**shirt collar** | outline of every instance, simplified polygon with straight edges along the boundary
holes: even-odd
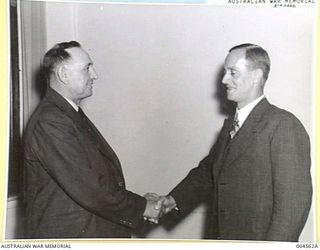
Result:
[[[79,108],[79,106],[77,105],[72,101],[65,97],[62,97],[78,112]]]
[[[250,113],[253,109],[265,96],[266,95],[263,95],[259,97],[245,106],[240,109],[237,108],[236,112],[238,113],[239,126],[241,127],[249,115]]]

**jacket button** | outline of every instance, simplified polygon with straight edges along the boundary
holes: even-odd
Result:
[[[119,182],[118,185],[119,187],[123,187],[124,186],[124,182]]]

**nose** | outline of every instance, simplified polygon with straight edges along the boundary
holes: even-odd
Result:
[[[222,80],[223,85],[224,84],[227,84],[228,78],[227,74],[228,75],[227,73],[224,73]]]
[[[98,78],[98,76],[94,68],[92,66],[91,73],[91,77],[93,80],[97,80]]]

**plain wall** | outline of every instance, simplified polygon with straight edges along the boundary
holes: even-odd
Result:
[[[46,45],[48,49],[58,42],[77,39],[90,54],[99,77],[94,86],[94,95],[81,103],[85,111],[115,150],[121,161],[128,189],[142,195],[150,191],[162,194],[168,193],[208,152],[222,126],[225,115],[222,111],[222,104],[219,96],[221,85],[221,75],[223,63],[228,50],[235,45],[246,42],[259,44],[268,51],[272,61],[270,77],[266,87],[266,95],[271,102],[294,113],[303,123],[309,134],[313,139],[313,88],[312,83],[313,47],[313,8],[300,7],[291,9],[266,7],[252,8],[246,7],[179,5],[147,5],[85,4],[57,3],[47,2],[45,6],[46,28]],[[144,235],[151,238],[185,238],[198,239],[203,237],[205,231],[206,211],[205,206],[201,206],[170,230],[160,225]],[[300,241],[313,241],[313,209]]]

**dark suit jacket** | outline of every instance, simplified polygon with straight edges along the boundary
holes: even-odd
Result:
[[[211,195],[213,199],[213,208],[214,222],[212,226],[215,233],[212,238],[225,239],[233,239],[289,241],[297,241],[306,221],[311,204],[312,190],[310,171],[310,144],[308,135],[302,125],[295,116],[288,112],[272,105],[264,98],[254,108],[234,138],[228,143],[229,133],[232,123],[232,119],[226,119],[217,141],[206,158],[202,160],[197,168],[192,169],[185,179],[170,192],[176,201],[181,213],[189,212],[204,197]]]
[[[82,116],[62,97],[56,92],[49,88],[44,98],[32,116],[25,132],[25,194],[28,237],[33,238],[56,238],[95,237],[130,237],[132,228],[136,227],[142,220],[143,214],[146,204],[146,199],[125,189],[125,183],[119,160],[114,152],[95,127],[87,118]]]

